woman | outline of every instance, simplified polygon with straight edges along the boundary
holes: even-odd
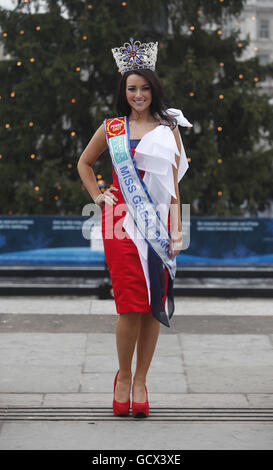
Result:
[[[93,199],[102,209],[102,232],[106,262],[111,276],[115,302],[118,315],[116,327],[116,338],[119,366],[114,382],[113,411],[115,415],[128,415],[130,406],[130,391],[132,383],[131,363],[135,347],[137,343],[137,360],[132,389],[132,413],[134,417],[145,417],[149,415],[149,405],[146,378],[155,349],[160,329],[160,322],[169,327],[164,305],[168,295],[169,319],[172,315],[174,310],[172,289],[176,266],[175,258],[182,248],[182,232],[178,183],[187,169],[188,164],[177,124],[188,127],[192,126],[180,110],[167,109],[163,101],[163,91],[155,69],[157,50],[157,43],[141,44],[130,37],[130,43],[125,43],[122,48],[111,49],[122,76],[120,80],[117,99],[118,118],[107,119],[98,129],[83,152],[78,163],[78,170],[83,183]],[[108,147],[112,160],[113,185],[102,194],[99,188],[92,167],[96,160]],[[156,230],[153,237],[146,236],[146,230],[154,230],[155,219],[163,231],[163,237]]]

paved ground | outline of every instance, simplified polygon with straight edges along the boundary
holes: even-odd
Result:
[[[169,329],[162,325],[156,350],[147,380],[151,412],[146,420],[113,417],[112,410],[113,379],[118,368],[115,339],[115,306],[112,300],[103,301],[90,297],[1,297],[0,316],[0,449],[171,449],[175,450],[196,449],[273,449],[273,312],[271,299],[176,298],[176,310]]]

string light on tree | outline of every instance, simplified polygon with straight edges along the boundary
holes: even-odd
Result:
[[[2,36],[5,37],[9,36],[8,35],[5,31]]]
[[[100,188],[104,186],[105,186],[105,182],[102,178],[102,175],[98,174],[100,175],[97,175],[98,184]]]
[[[6,129],[9,129],[10,127],[10,123],[6,123],[5,126]]]
[[[18,20],[17,27],[15,23],[15,27],[16,29],[15,31],[16,39],[13,41],[19,44],[22,49],[18,47],[13,55],[13,57],[15,60],[10,63],[14,62],[13,63],[13,68],[12,72],[16,75],[16,79],[19,77],[20,80],[24,79],[25,75],[25,73],[30,73],[30,71],[32,76],[35,81],[32,70],[39,66],[40,62],[39,58],[41,57],[40,52],[38,55],[38,50],[37,48],[37,52],[33,50],[33,54],[34,52],[36,56],[35,58],[30,58],[28,53],[24,53],[27,52],[25,48],[27,45],[23,39],[21,41],[19,37],[17,37],[21,34],[24,35],[24,32],[28,37],[31,32],[33,37],[37,32],[41,31],[40,30],[40,26],[37,26],[33,23],[29,25],[25,24],[25,27],[27,27],[26,34],[22,29],[20,33],[20,29],[19,31],[20,24]],[[71,111],[78,107],[80,102],[80,95],[79,95],[77,90],[79,78],[82,74],[81,70],[81,66],[75,66],[75,63],[72,62],[70,65],[70,70],[72,74],[72,81],[73,79],[76,85],[70,88],[70,92],[73,91],[71,92],[76,92],[77,96],[79,96],[79,104],[76,98],[70,96],[70,99],[69,96],[69,92],[65,97],[65,92],[63,96],[65,102],[65,99],[68,106],[69,107],[70,107],[69,103],[73,104],[77,103],[77,107],[74,107]],[[3,92],[3,100],[1,101],[1,105],[4,100],[7,100],[10,108],[13,107],[12,111],[13,113],[13,109],[17,106],[18,98],[20,101],[20,108],[21,106],[21,99],[22,95],[20,90],[14,85],[13,86],[7,85],[7,89]],[[15,128],[14,117],[8,114],[7,113],[6,119],[4,118],[2,122],[2,127],[3,133],[5,133],[7,137],[8,136],[12,137]],[[40,157],[39,153],[36,157],[35,154],[29,154],[30,148],[28,147],[31,142],[27,140],[25,149],[22,146],[22,154],[28,161],[28,165],[30,168],[30,173],[33,172],[33,165],[30,165],[30,161],[27,159],[37,159],[36,165],[35,163],[34,165],[34,169],[37,164]],[[257,88],[255,83],[254,82],[258,82],[259,78],[254,76],[253,78],[253,71],[255,74],[255,69],[253,66],[252,70],[252,74],[251,72],[251,68],[247,69],[248,68],[242,68],[245,70],[246,76],[244,80],[244,82],[246,81],[247,82],[250,77],[250,86],[251,84],[251,79],[252,81],[252,88],[253,90],[258,88],[259,87],[259,83],[257,83]],[[244,78],[244,74],[236,72],[236,66],[231,66],[233,65],[230,58],[229,58],[228,71],[230,74],[229,70],[230,70],[232,74],[232,69],[235,73],[231,78],[236,82],[237,80],[237,88],[239,85],[239,87],[242,92],[243,88],[243,83],[241,87],[239,83],[238,84],[238,79],[242,80]],[[231,99],[230,95],[228,95],[224,96],[219,90],[220,86],[218,89],[217,84],[216,85],[214,89],[214,93],[216,91],[214,98],[218,97],[219,100],[224,100],[225,102],[221,107],[223,113],[226,114],[226,108],[227,102],[231,101]],[[33,132],[36,132],[37,128],[38,125],[38,128],[40,124],[38,121],[36,128],[29,132],[27,131],[27,127],[31,128],[35,127],[34,122],[30,122],[26,120],[31,116],[27,116],[28,112],[27,112],[21,123],[27,132],[29,139]],[[222,139],[220,135],[220,134],[223,130],[222,126],[218,126],[216,122],[214,125],[214,133],[216,129],[219,134],[218,140],[222,140],[225,135],[229,136],[229,121],[227,125],[225,123],[226,115],[223,115],[222,117],[225,127],[225,133],[223,132]],[[85,138],[85,134],[79,131],[78,123],[78,118],[77,118],[74,123],[73,123],[78,130],[78,131],[70,130],[71,139],[69,139],[69,134],[68,136],[69,128],[67,131],[67,137],[70,141],[73,148],[76,138],[76,136],[74,140],[73,137],[79,134],[84,134],[84,138]],[[83,32],[83,30],[81,30],[82,24],[83,23],[79,22],[79,29],[78,29],[80,32],[79,36],[80,44],[82,44],[82,47],[85,47],[83,42],[81,41],[87,41],[89,42],[91,38],[90,33],[91,35],[90,30],[87,35],[87,29],[86,32],[86,36]],[[219,40],[217,40],[217,36],[218,34],[220,38],[220,42],[222,40],[221,39],[220,35],[224,34],[225,36],[225,30],[221,31],[222,24],[218,23],[218,27],[216,26],[214,30],[214,43],[215,41],[219,43]],[[73,162],[71,163],[66,162],[67,168],[68,169],[73,169],[73,172],[68,171],[66,177],[71,177],[74,171],[75,167],[75,163],[73,157],[72,158],[68,155],[67,154],[68,160],[69,161]],[[212,149],[212,158],[214,155],[214,162],[220,165],[222,163],[224,168],[224,166],[222,158],[219,158],[219,153],[215,151],[214,146]],[[212,65],[216,66],[218,74],[221,78],[224,74],[220,72],[220,67],[224,67],[225,62],[218,62],[218,66],[217,67],[217,62]],[[44,31],[45,29],[43,24],[42,28],[42,32],[40,36],[36,36],[36,41],[35,41],[37,44],[37,40],[42,41],[42,40],[46,42],[48,38],[44,37]],[[188,30],[191,27],[190,31],[194,32],[194,31],[197,27],[197,32],[201,26],[201,25],[197,24],[197,26],[191,25],[188,24],[187,31],[188,31],[187,35],[191,36],[189,31]],[[6,127],[7,132],[5,132],[5,122],[7,118],[11,118],[13,124],[11,125],[11,129],[7,128]],[[1,160],[1,164],[9,160],[9,155],[6,155],[6,153],[3,147],[4,154],[0,156]],[[222,10],[224,10],[227,3],[229,6],[229,2],[224,2],[224,0],[219,0],[220,5],[216,6],[216,11],[218,7],[218,11],[217,15],[219,12],[220,6],[224,5],[223,6]],[[104,175],[98,175],[98,180],[100,185],[104,183],[105,183],[105,187],[109,188],[108,187],[102,178],[106,176]],[[30,68],[28,63],[27,61],[31,62],[35,62],[37,57],[38,57],[38,61],[34,68]],[[53,198],[54,198],[54,194],[52,192],[50,196],[51,201],[51,205],[53,206],[53,210],[54,210],[54,206],[58,207],[58,204],[55,205]],[[236,45],[237,47],[237,52],[239,53],[238,47],[240,47],[238,43],[240,40],[236,40],[232,43],[236,50]],[[195,59],[193,56],[193,60],[191,57],[186,59],[190,66],[192,64],[190,63],[195,63]],[[10,34],[9,35],[9,40],[7,40],[8,42],[11,38],[13,32],[8,27],[6,35]],[[36,2],[32,2],[32,3],[29,1],[25,3],[28,3],[27,8],[25,6],[25,10],[30,10],[30,7]],[[128,4],[128,9],[130,4],[127,2],[123,2],[122,1],[118,4],[121,6],[127,6]],[[188,97],[195,97],[195,92],[191,91],[189,92],[188,90]],[[92,5],[88,5],[86,1],[85,6],[85,13],[87,8],[91,11],[92,7]],[[225,59],[225,51],[223,46],[222,52],[218,56],[218,61],[220,57],[221,54]],[[21,66],[21,72],[16,72],[16,71],[15,67],[17,63],[18,68],[19,67]],[[198,15],[205,14],[200,10],[197,12],[195,9],[195,15],[198,13]],[[245,43],[242,39],[241,42],[241,47],[245,48]],[[74,71],[80,72],[80,74],[79,75],[73,74],[73,68],[74,66]],[[14,83],[15,84],[19,81],[17,80],[14,80],[10,82],[10,84]],[[245,130],[242,125],[242,135],[244,135],[245,131]],[[234,48],[232,48],[232,54],[230,51],[230,56],[234,54]],[[187,156],[187,161],[190,162],[192,158],[188,157]],[[16,88],[16,93],[15,95],[15,91],[11,90],[12,87]],[[20,60],[15,58],[21,57],[20,56],[25,58]],[[11,104],[11,99],[15,97],[16,94],[16,99],[15,101],[14,98],[12,103]],[[39,200],[39,196],[37,193],[36,199],[37,201]],[[6,207],[7,212],[10,206],[8,204]],[[100,189],[103,193],[106,190],[103,188]],[[197,210],[199,206],[195,203],[196,209]],[[202,20],[200,16],[196,17],[200,20]],[[223,169],[219,167],[218,172]],[[205,210],[205,206],[203,207],[202,205],[202,210]],[[21,28],[24,27],[24,24],[21,24]],[[22,106],[27,103],[22,102]],[[69,89],[69,85],[68,88],[66,86],[63,88]],[[3,37],[5,37],[4,33],[3,35],[3,30],[2,31]],[[192,21],[194,21],[194,17],[192,17]],[[36,191],[41,190],[36,188]],[[35,21],[36,23],[37,19],[36,17],[36,22],[34,18],[34,23]],[[17,123],[16,125],[16,132],[17,130]],[[231,150],[231,154],[233,152],[232,148]],[[34,119],[35,118],[37,117],[33,115]],[[57,189],[55,185],[55,192],[56,190]],[[196,101],[192,100],[192,103]],[[219,118],[221,118],[221,115],[219,115]],[[124,13],[126,13],[127,9],[126,12],[124,9]],[[0,39],[1,37],[1,32],[0,34]],[[216,102],[215,104],[216,104],[220,102]],[[215,197],[215,192],[214,194],[214,199]],[[62,199],[60,194],[60,199]],[[216,94],[217,92],[218,91],[218,95]],[[10,97],[10,100],[7,99]],[[47,203],[50,202],[50,201],[47,201]],[[21,2],[22,6],[23,2]],[[5,27],[3,28],[5,31]],[[235,50],[235,54],[236,56],[236,52]],[[22,62],[24,59],[24,63]],[[263,77],[261,77],[262,81]],[[27,106],[25,109],[27,110]],[[73,142],[72,144],[72,140],[73,138]],[[202,176],[202,172],[201,170],[201,174]],[[223,180],[224,182],[224,178],[223,176]],[[222,196],[222,192],[221,190],[221,194]],[[253,17],[252,20],[254,21]],[[30,39],[31,40],[35,38]],[[198,38],[195,39],[198,40]],[[244,67],[246,67],[245,64]],[[101,171],[104,172],[104,170]],[[59,192],[61,192],[60,189]],[[221,208],[218,209],[221,210]],[[30,30],[29,28],[30,25]],[[253,49],[253,44],[252,47]],[[78,59],[79,61],[79,56]],[[218,194],[219,196],[219,191]],[[74,91],[73,90],[74,87]]]
[[[97,175],[98,185],[100,186],[104,186],[104,182],[105,184],[104,180],[103,180],[101,175],[99,175],[101,174]]]
[[[219,195],[217,196],[222,196],[222,191],[220,189],[217,194]]]
[[[23,35],[24,34],[24,30],[20,30],[20,35]]]
[[[39,191],[40,190],[39,186],[35,186],[34,190],[35,188],[35,191]]]

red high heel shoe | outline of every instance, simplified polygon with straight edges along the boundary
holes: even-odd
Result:
[[[130,399],[126,402],[119,402],[114,399],[116,398],[113,398],[113,412],[115,416],[127,416],[129,415],[130,403]],[[114,384],[114,397],[115,395],[115,391],[118,373],[119,373],[119,369],[115,377]]]
[[[147,402],[139,403],[132,401],[132,413],[133,417],[138,418],[144,418],[149,416],[149,407],[148,394],[146,385],[145,384],[146,397],[146,401]]]

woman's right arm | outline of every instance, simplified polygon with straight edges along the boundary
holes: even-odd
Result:
[[[96,177],[92,168],[92,167],[97,159],[107,148],[107,143],[103,123],[97,130],[94,134],[86,147],[82,153],[78,161],[77,166],[78,172],[83,183],[85,187],[94,201],[101,192],[97,183]]]

